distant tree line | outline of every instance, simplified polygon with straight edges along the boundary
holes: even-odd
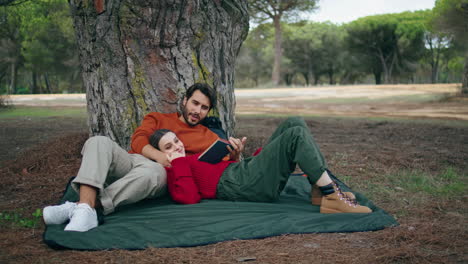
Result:
[[[281,83],[285,85],[340,84],[375,83],[375,84],[461,82],[466,86],[467,63],[466,30],[468,30],[468,8],[464,0],[438,0],[434,9],[364,17],[343,25],[339,25],[328,22],[320,23],[309,21],[281,23],[282,34]],[[271,73],[274,69],[275,47],[275,30],[277,26],[271,23],[261,23],[251,30],[239,54],[236,71],[236,87],[250,87],[275,85],[275,80],[271,78]]]
[[[250,32],[237,58],[236,71],[236,87],[246,87],[290,85],[351,84],[371,83],[380,84],[403,83],[445,83],[462,82],[463,92],[468,93],[468,17],[468,0],[437,0],[434,9],[364,17],[346,24],[322,23],[310,21],[295,22],[301,13],[313,11],[317,6],[317,0],[270,1],[266,0],[249,0],[251,17],[256,26]],[[81,77],[76,40],[67,0],[0,0],[0,94],[84,92]]]
[[[43,93],[83,92],[74,31],[67,1],[63,0],[8,1],[2,0],[0,4],[0,94]]]

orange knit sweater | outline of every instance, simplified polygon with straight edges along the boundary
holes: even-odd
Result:
[[[216,134],[203,125],[190,126],[180,120],[177,113],[163,114],[165,113],[152,112],[145,116],[141,125],[137,128],[132,136],[130,153],[137,153],[141,154],[142,148],[148,144],[149,144],[149,138],[153,133],[156,130],[164,128],[165,129],[171,129],[184,144],[187,155],[191,155],[202,152],[208,148],[218,137]]]

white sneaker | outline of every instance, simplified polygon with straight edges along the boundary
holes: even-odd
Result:
[[[74,210],[77,205],[76,203],[66,201],[64,204],[53,206],[48,206],[43,209],[43,219],[45,224],[47,225],[58,224],[62,224],[69,220],[70,213]]]
[[[70,231],[85,232],[89,230],[98,226],[98,222],[96,210],[85,203],[79,203],[76,207],[70,214],[70,220],[69,224],[65,227],[64,231]]]

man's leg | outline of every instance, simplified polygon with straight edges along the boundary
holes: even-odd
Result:
[[[285,131],[290,128],[295,127],[302,127],[308,129],[307,125],[302,117],[288,117],[287,119],[280,123],[276,129],[270,137],[267,144],[271,142]]]
[[[348,212],[357,213],[367,213],[371,212],[369,208],[358,205],[350,200],[339,190],[334,187],[329,176],[326,171],[326,163],[320,151],[308,129],[301,126],[295,126],[284,130],[265,146],[263,150],[257,156],[246,159],[243,162],[231,164],[225,171],[222,176],[218,185],[218,197],[222,199],[233,200],[241,200],[265,202],[277,200],[296,164],[300,166],[307,175],[310,183],[330,184],[330,186],[323,186],[319,187],[324,192],[323,203],[321,207],[321,212],[330,213]]]
[[[243,162],[231,164],[224,172],[219,185],[221,199],[236,200],[263,201],[263,202],[276,200],[283,189],[291,173],[295,169],[296,163],[300,166],[308,176],[310,182],[314,185],[326,170],[326,163],[308,128],[299,125],[286,128],[280,127],[277,131],[272,139],[257,156],[245,159]],[[223,197],[223,192],[232,193],[235,197]]]

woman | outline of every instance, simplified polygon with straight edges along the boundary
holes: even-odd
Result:
[[[312,203],[320,206],[320,213],[368,213],[372,212],[370,208],[357,204],[352,193],[343,193],[328,175],[324,159],[303,119],[299,118],[289,118],[279,126],[263,149],[257,155],[241,161],[221,161],[215,165],[197,160],[200,154],[189,156],[185,155],[184,145],[172,131],[165,129],[157,130],[150,138],[150,144],[167,155],[172,167],[166,167],[169,191],[174,201],[185,204],[197,203],[202,199],[220,199],[238,201],[271,202],[277,200],[296,164],[304,171],[311,185],[318,186],[319,193],[314,192]]]

